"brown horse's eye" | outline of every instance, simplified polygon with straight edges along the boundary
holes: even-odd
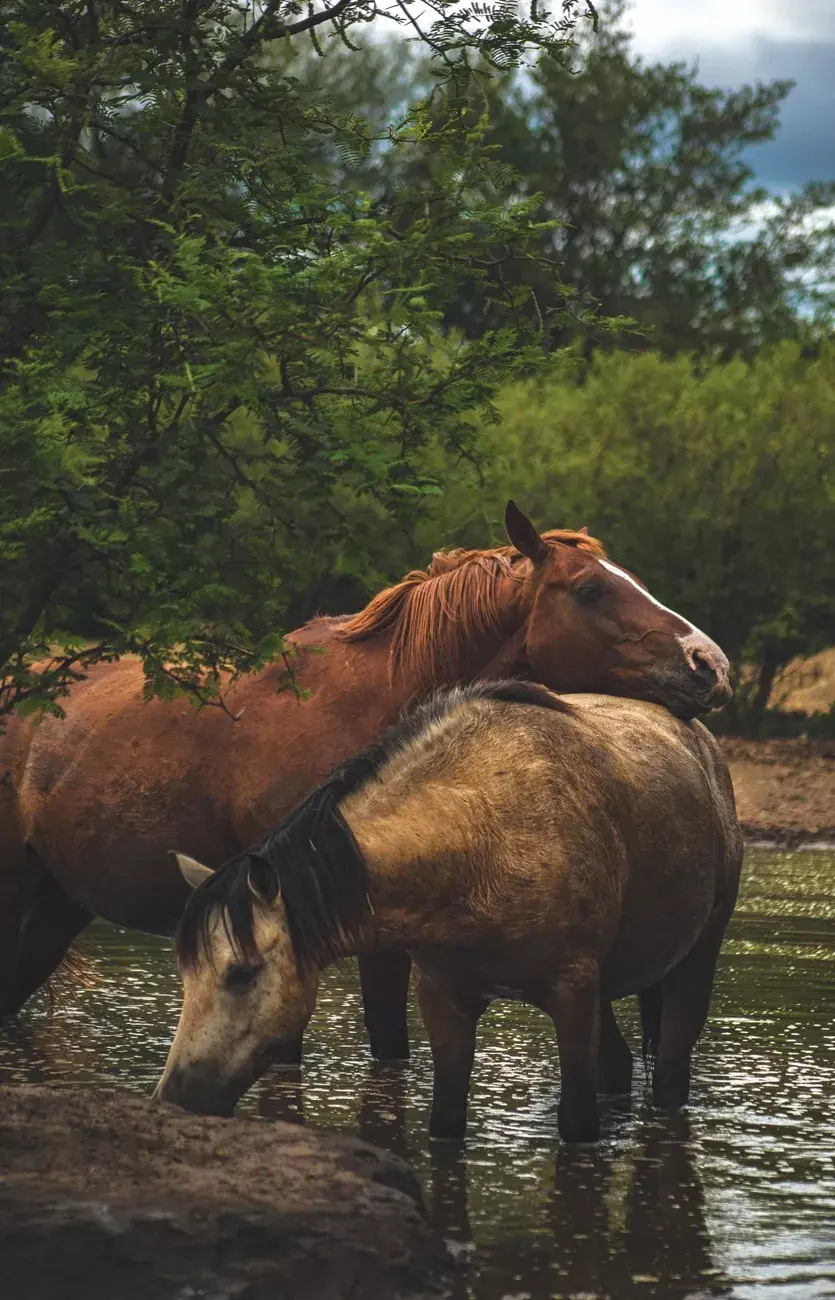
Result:
[[[584,605],[592,604],[600,600],[605,593],[606,589],[602,583],[596,582],[590,582],[577,587],[573,591],[574,598],[580,603]]]
[[[257,979],[260,969],[258,965],[231,963],[225,972],[224,983],[228,989],[241,991],[251,987]]]

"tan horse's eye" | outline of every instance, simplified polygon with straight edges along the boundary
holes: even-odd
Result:
[[[257,965],[233,963],[227,967],[224,977],[224,986],[230,990],[241,991],[251,987],[256,981],[261,968]]]

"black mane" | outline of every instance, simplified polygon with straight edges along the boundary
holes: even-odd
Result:
[[[387,761],[407,747],[429,727],[466,702],[481,700],[527,704],[570,713],[570,706],[539,684],[518,680],[477,683],[436,691],[422,704],[405,714],[382,738],[341,765],[258,844],[228,861],[190,895],[178,928],[176,946],[180,963],[185,970],[195,965],[202,951],[208,952],[212,919],[220,915],[233,950],[246,962],[258,957],[254,934],[254,897],[248,882],[250,865],[257,859],[260,879],[265,866],[275,888],[269,892],[281,895],[298,967],[323,966],[337,958],[371,913],[367,869],[361,850],[338,805],[376,776]]]

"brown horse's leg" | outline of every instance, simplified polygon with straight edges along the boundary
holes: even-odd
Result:
[[[542,1007],[553,1019],[556,1030],[560,1060],[561,1082],[558,1121],[560,1136],[567,1142],[595,1142],[599,1137],[599,1115],[597,1101],[600,1006],[599,989],[599,964],[594,958],[583,958],[564,969],[542,1003]]]
[[[4,928],[0,997],[0,1015],[13,1015],[18,1013],[32,995],[44,984],[60,965],[74,939],[93,919],[92,914],[71,899],[46,870],[34,851],[29,850],[31,890]]]
[[[477,1023],[487,1005],[486,1001],[465,999],[456,996],[432,981],[422,971],[416,974],[416,988],[419,1007],[429,1040],[434,1064],[433,1100],[429,1126],[430,1137],[460,1141],[466,1134],[468,1093],[474,1057]]]
[[[707,1018],[712,991],[716,964],[727,920],[726,915],[712,919],[695,945],[681,962],[661,982],[660,1036],[653,1074],[653,1100],[657,1106],[666,1109],[677,1109],[686,1104],[689,1094],[691,1067],[691,1054]]]
[[[369,1038],[372,1057],[379,1061],[407,1060],[409,1056],[409,1044],[407,1024],[407,1007],[411,960],[407,953],[394,951],[363,954],[359,959],[360,978],[364,1007],[364,1019]]]
[[[632,1053],[621,1033],[611,1004],[608,1000],[600,999],[600,1032],[598,1074],[598,1090],[600,1094],[615,1096],[631,1093],[633,1069],[633,1060]]]

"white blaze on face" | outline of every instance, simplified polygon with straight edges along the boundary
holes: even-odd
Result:
[[[608,571],[620,577],[633,586],[644,597],[655,606],[678,619],[684,626],[686,630],[683,635],[688,637],[695,634],[704,638],[706,642],[711,639],[688,620],[656,599],[653,595],[629,574],[618,566],[605,559],[600,559],[599,563]]]

